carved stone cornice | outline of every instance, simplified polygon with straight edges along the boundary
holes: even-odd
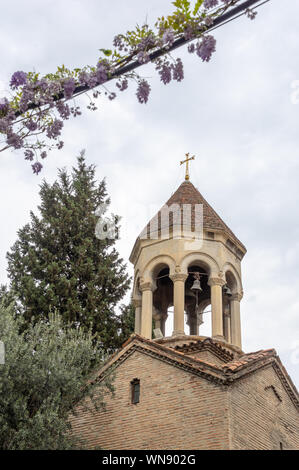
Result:
[[[226,282],[224,279],[217,277],[210,277],[208,281],[208,285],[211,286],[216,286],[214,285],[223,286],[227,283]]]
[[[132,299],[132,302],[135,308],[140,308],[142,305],[142,300],[140,299]]]
[[[150,281],[146,282],[144,282],[140,283],[139,288],[142,292],[145,291],[149,291],[147,290],[153,291],[154,289],[153,283]]]
[[[187,280],[188,274],[180,273],[175,273],[169,276],[172,281],[175,282],[180,281],[185,282],[186,278]]]
[[[236,294],[232,294],[232,296],[230,298],[231,301],[236,301],[240,302],[241,301],[243,297],[243,293],[234,293]]]

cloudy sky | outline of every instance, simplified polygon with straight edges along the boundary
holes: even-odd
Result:
[[[0,282],[6,283],[6,252],[15,241],[17,230],[27,222],[30,210],[35,210],[39,201],[38,191],[42,178],[54,181],[58,167],[71,168],[80,150],[85,147],[88,163],[96,163],[98,179],[106,178],[114,211],[123,217],[122,238],[118,246],[121,255],[127,260],[136,237],[145,224],[183,180],[184,174],[178,163],[187,151],[197,155],[191,169],[191,180],[248,249],[242,264],[244,295],[242,306],[243,347],[246,352],[275,347],[294,381],[299,387],[299,220],[298,216],[299,194],[299,106],[295,86],[299,87],[299,68],[298,64],[299,34],[298,26],[299,0],[272,0],[261,8],[254,22],[243,17],[216,30],[217,50],[211,63],[203,63],[184,49],[178,49],[174,55],[182,58],[185,68],[185,81],[165,86],[160,82],[150,64],[140,72],[151,80],[152,93],[147,106],[136,101],[134,85],[112,102],[101,101],[97,112],[84,111],[84,116],[71,120],[65,127],[65,148],[52,154],[46,162],[42,176],[35,176],[19,152],[0,153],[1,226],[0,239]],[[171,0],[124,1],[80,0],[11,0],[1,7],[0,32],[0,97],[5,95],[11,75],[15,70],[50,72],[62,63],[71,68],[96,63],[98,49],[111,46],[113,36],[147,20],[151,25],[159,15],[171,13]],[[80,104],[87,104],[86,98],[82,98]]]

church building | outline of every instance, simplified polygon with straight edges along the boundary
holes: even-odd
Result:
[[[243,295],[241,265],[246,248],[203,197],[190,181],[187,167],[185,180],[151,221],[147,225],[135,242],[130,258],[134,266],[134,280],[132,298],[135,308],[135,332],[97,373],[97,380],[101,381],[112,372],[114,377],[115,396],[106,398],[106,410],[92,413],[79,406],[77,416],[72,418],[73,431],[88,441],[91,448],[114,449],[208,450],[255,449],[266,450],[299,449],[299,396],[296,388],[274,349],[245,353],[242,348],[240,306]],[[201,335],[201,326],[206,315],[207,308],[211,311],[212,329],[210,337]],[[168,332],[166,325],[167,318],[173,316],[172,332]]]

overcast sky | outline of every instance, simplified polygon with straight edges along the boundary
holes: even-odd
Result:
[[[217,30],[217,51],[210,63],[203,63],[184,49],[177,50],[174,56],[183,58],[186,79],[181,83],[174,82],[166,86],[160,82],[150,64],[140,72],[150,79],[152,91],[148,105],[137,103],[134,86],[112,102],[102,101],[97,112],[84,111],[84,116],[67,122],[64,134],[65,150],[55,152],[45,162],[41,176],[32,175],[30,164],[24,161],[21,153],[7,151],[0,154],[1,229],[0,238],[0,282],[6,283],[6,253],[16,239],[16,231],[29,220],[29,210],[36,210],[39,199],[38,192],[42,177],[51,182],[55,179],[58,167],[71,167],[81,149],[85,147],[88,163],[96,163],[98,179],[106,178],[114,212],[123,216],[122,238],[118,245],[121,255],[127,260],[136,237],[150,217],[162,206],[183,180],[185,171],[178,164],[187,151],[197,156],[191,167],[191,180],[213,207],[245,245],[248,251],[242,263],[244,295],[241,305],[243,345],[246,352],[272,347],[276,349],[294,382],[299,387],[299,220],[298,216],[299,194],[298,182],[299,178],[299,105],[292,103],[292,83],[299,79],[298,51],[299,47],[299,0],[273,0],[259,9],[257,20],[251,21],[243,17]],[[15,70],[50,72],[63,63],[70,67],[96,64],[98,49],[111,47],[113,36],[147,20],[152,25],[157,17],[172,10],[170,0],[127,1],[75,0],[11,0],[1,5],[0,30],[0,97],[5,95],[11,75]],[[79,102],[85,107],[86,97]]]

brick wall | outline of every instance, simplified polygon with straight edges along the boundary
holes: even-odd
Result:
[[[208,350],[202,350],[200,351],[186,354],[186,355],[195,359],[199,359],[206,362],[214,365],[218,365],[222,366],[225,362],[225,360],[221,359],[212,352]]]
[[[116,369],[115,390],[115,397],[107,399],[107,411],[94,414],[78,409],[79,416],[71,419],[74,431],[90,442],[90,447],[99,446],[104,449],[176,449],[229,449],[228,416],[228,400],[227,389],[148,355],[136,351]],[[135,378],[141,379],[140,403],[133,405],[131,401],[130,381]]]
[[[230,399],[230,415],[231,413],[230,426],[231,436],[234,449],[280,449],[281,443],[284,449],[299,449],[299,414],[274,370],[272,366],[267,367],[269,368],[257,370],[254,374],[249,375],[233,384],[231,388]]]

